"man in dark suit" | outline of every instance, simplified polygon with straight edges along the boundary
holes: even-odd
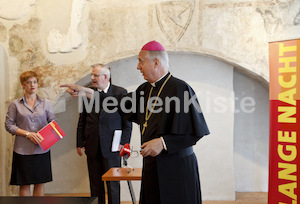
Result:
[[[98,103],[94,101],[93,106],[91,110],[83,105],[82,113],[80,113],[77,130],[77,152],[81,157],[82,153],[82,149],[86,153],[88,166],[90,184],[91,196],[98,197],[100,203],[105,203],[105,192],[104,183],[101,178],[104,173],[113,167],[120,167],[121,163],[121,159],[118,151],[112,152],[112,143],[115,131],[120,130],[122,131],[119,149],[120,150],[125,143],[129,143],[130,141],[132,127],[131,123],[126,120],[122,119],[118,112],[108,113],[101,107],[97,107]],[[123,94],[128,92],[124,88],[116,86],[110,83],[110,69],[106,65],[100,64],[96,64],[91,66],[92,69],[91,80],[94,90],[99,92],[103,91],[109,95]],[[111,181],[106,183],[107,185],[108,200],[109,204],[120,204],[120,183],[117,181]],[[92,101],[88,104],[90,105]]]

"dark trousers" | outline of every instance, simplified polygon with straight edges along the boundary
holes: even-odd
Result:
[[[108,159],[104,158],[102,154],[100,149],[99,149],[96,158],[87,156],[87,160],[88,166],[89,176],[91,195],[93,197],[98,197],[99,201],[99,204],[105,204],[105,192],[104,183],[102,180],[102,175],[107,172],[110,168],[115,167],[120,167],[121,163],[121,161],[120,157],[116,157]],[[120,204],[120,182],[116,181],[107,181],[106,184],[108,196],[108,203],[111,204]]]

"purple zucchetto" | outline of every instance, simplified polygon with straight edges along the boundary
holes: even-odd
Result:
[[[154,51],[165,51],[164,47],[159,43],[155,41],[151,41],[149,42],[143,46],[141,50]]]

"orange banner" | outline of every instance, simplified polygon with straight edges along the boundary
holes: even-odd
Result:
[[[270,128],[269,163],[269,185],[268,204],[296,204],[300,203],[299,199],[300,191],[300,157],[299,153],[300,147],[300,71],[300,40],[288,40],[290,41],[274,42],[269,44],[270,83],[269,89],[270,99]]]

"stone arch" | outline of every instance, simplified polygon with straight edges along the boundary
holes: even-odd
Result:
[[[261,139],[266,148],[268,123],[267,119],[266,112],[261,112],[267,105],[267,82],[261,77],[256,74],[225,60],[212,56],[208,56],[197,53],[183,52],[170,52],[170,70],[174,76],[182,79],[188,82],[194,89],[200,101],[206,119],[212,135],[203,138],[198,142],[194,149],[198,158],[200,174],[204,200],[235,200],[235,191],[247,190],[252,191],[267,191],[267,182],[263,179],[267,177],[267,168],[268,164],[266,155],[267,149],[262,149],[257,140]],[[76,107],[77,103],[76,99],[71,99],[64,94],[59,100],[67,100],[67,106],[66,111],[58,114],[58,119],[62,126],[70,136],[64,139],[65,143],[54,147],[56,154],[53,158],[53,162],[57,172],[65,172],[64,167],[59,165],[63,156],[66,159],[75,161],[72,157],[77,156],[75,152],[76,130],[78,115]],[[127,88],[128,91],[134,91],[144,80],[138,70],[136,70],[137,61],[136,56],[126,58],[114,61],[110,63],[112,74],[112,83]],[[238,115],[235,110],[241,107],[241,98],[245,96],[256,97],[257,91],[264,90],[258,95],[265,97],[258,105],[264,106],[259,108],[262,115],[256,115],[258,112],[250,114],[246,113]],[[134,126],[131,145],[134,149],[138,149],[140,144],[140,137],[138,127]],[[243,180],[243,175],[234,172],[244,172],[243,165],[247,163],[249,167],[254,169],[249,173],[248,178]],[[69,186],[63,186],[65,191],[73,191],[75,186],[80,184],[70,177],[71,182],[66,182]],[[142,167],[141,157],[129,159],[130,165],[136,167]],[[75,173],[76,174],[85,174],[80,185],[77,189],[88,188],[87,181],[87,172]],[[129,193],[125,183],[122,187],[122,200],[130,200]],[[81,85],[88,86],[90,82],[89,74],[81,78],[77,83]],[[251,140],[252,144],[246,144],[242,141],[246,139],[254,133],[260,135]],[[266,125],[259,127],[257,131],[252,130],[258,125],[255,121],[263,115],[263,121],[259,122]],[[133,184],[136,192],[139,192],[139,181]],[[260,150],[257,155],[252,155],[253,151],[257,146]],[[236,148],[244,145],[244,146],[249,147],[247,152],[242,152],[243,148]],[[56,180],[49,184],[57,189]],[[264,159],[257,162],[258,155],[263,155]],[[245,82],[249,87],[240,86]],[[75,153],[67,155],[66,151]],[[243,133],[244,129],[251,132]],[[74,110],[69,110],[70,105]],[[246,187],[241,184],[246,182]],[[50,187],[49,191],[55,192]],[[238,96],[240,100],[234,100]],[[250,120],[251,126],[247,124]],[[252,89],[247,92],[247,88]],[[251,183],[254,179],[256,183]],[[66,117],[65,113],[70,114]],[[238,123],[239,128],[235,127]],[[239,163],[235,163],[237,159]]]

